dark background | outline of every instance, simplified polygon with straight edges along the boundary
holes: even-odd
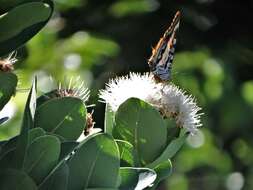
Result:
[[[104,110],[104,105],[98,102],[98,90],[104,87],[109,78],[133,72],[145,72],[149,71],[147,60],[151,54],[151,47],[155,45],[169,25],[176,11],[180,10],[182,15],[173,69],[173,82],[196,97],[199,105],[203,108],[204,116],[202,117],[203,127],[197,135],[189,138],[186,144],[173,161],[174,169],[173,173],[169,179],[161,185],[160,189],[187,190],[203,189],[207,190],[222,189],[236,190],[243,189],[253,189],[253,98],[253,1],[226,0],[205,0],[183,1],[153,0],[56,0],[56,10],[53,17],[46,27],[25,46],[18,51],[19,62],[15,66],[20,82],[19,87],[20,89],[5,110],[6,114],[13,115],[12,119],[0,129],[0,139],[7,139],[18,133],[26,94],[22,90],[30,87],[32,77],[35,73],[39,78],[39,89],[43,92],[50,90],[49,77],[51,76],[57,80],[63,81],[64,76],[80,76],[92,91],[88,104],[97,104],[93,109],[97,128],[103,126]]]

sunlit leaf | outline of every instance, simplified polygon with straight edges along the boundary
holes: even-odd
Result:
[[[53,5],[52,1],[48,0],[47,3],[43,2],[33,2],[22,4],[10,10],[5,14],[0,17],[0,29],[1,27],[0,36],[0,57],[11,52],[16,49],[22,45],[30,39],[37,33],[41,30],[42,27],[47,23],[51,16],[53,11]]]
[[[35,119],[35,127],[39,127],[43,128],[47,132],[56,134],[61,136],[67,140],[71,141],[72,140],[76,140],[81,134],[85,127],[86,119],[86,110],[85,106],[81,100],[76,98],[70,97],[65,97],[61,98],[51,99],[43,104],[36,110]]]
[[[91,188],[117,188],[117,180],[119,172],[120,162],[119,154],[116,142],[107,134],[97,134],[85,141],[80,144],[75,153],[68,163],[70,171],[69,176],[69,182],[68,189],[75,190]]]
[[[10,99],[15,93],[16,92],[17,80],[17,76],[15,74],[11,73],[5,73],[1,71],[0,72],[0,110],[5,106]]]
[[[116,125],[113,129],[113,136],[117,139],[119,139],[130,142],[134,147],[134,148],[137,153],[139,164],[144,165],[144,166],[153,161],[162,153],[166,145],[167,139],[167,129],[166,124],[159,112],[150,105],[140,100],[135,98],[131,98],[124,102],[119,108],[117,112],[115,117],[115,121]]]

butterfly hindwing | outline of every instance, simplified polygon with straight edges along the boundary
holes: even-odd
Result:
[[[175,16],[170,26],[165,32],[163,36],[159,41],[154,49],[153,48],[152,54],[149,60],[148,61],[149,66],[156,79],[160,81],[166,81],[170,80],[171,74],[171,69],[174,56],[176,41],[176,33],[179,27],[180,16],[180,12],[178,11]]]

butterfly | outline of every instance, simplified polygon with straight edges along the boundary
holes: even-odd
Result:
[[[179,28],[179,26],[181,14],[178,10],[170,26],[165,32],[163,36],[159,41],[155,47],[152,51],[152,54],[148,61],[148,64],[152,73],[153,73],[154,77],[157,82],[164,82],[170,80],[171,76],[171,72],[172,64],[174,57],[175,48],[176,42],[176,33]]]

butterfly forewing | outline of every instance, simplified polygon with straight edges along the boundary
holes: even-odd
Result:
[[[180,16],[180,12],[178,11],[175,16],[170,26],[165,32],[163,36],[159,41],[154,49],[153,48],[152,54],[148,62],[149,66],[157,81],[166,81],[170,80],[171,74],[171,69],[174,56],[176,41],[176,33],[179,27]]]

